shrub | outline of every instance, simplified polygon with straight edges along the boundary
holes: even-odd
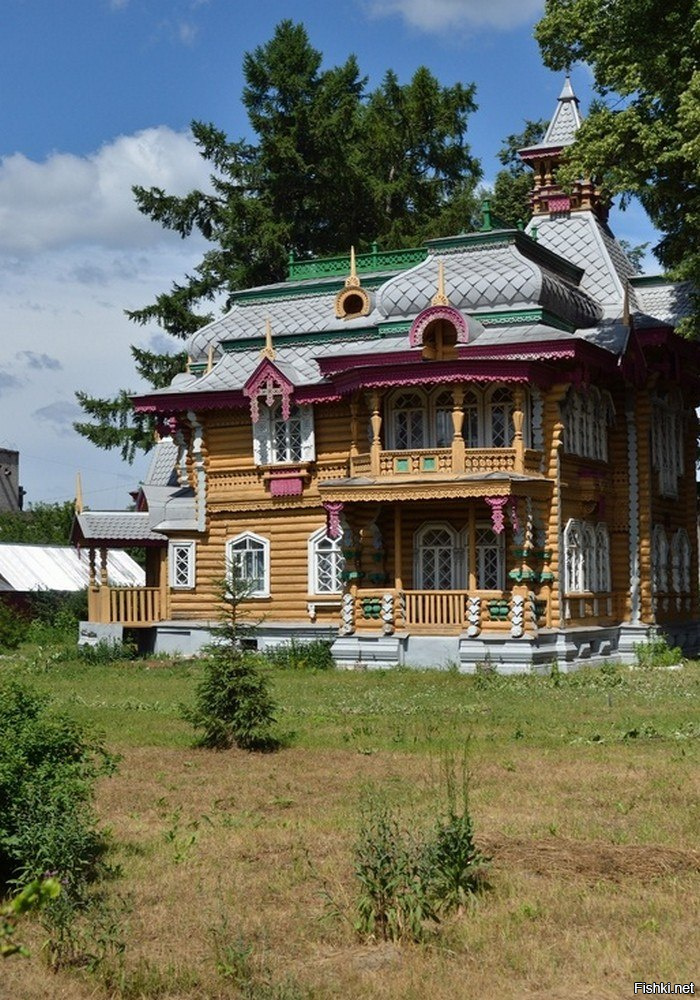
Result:
[[[0,598],[0,650],[12,650],[17,648],[25,639],[29,622],[27,616],[17,609],[13,607]]]
[[[204,676],[196,688],[194,707],[182,707],[182,716],[202,733],[197,740],[198,745],[214,749],[226,749],[234,746],[250,750],[272,750],[279,746],[279,739],[272,734],[275,721],[275,705],[269,692],[267,678],[260,672],[258,654],[243,650],[243,644],[255,629],[241,615],[239,606],[247,595],[248,589],[234,569],[219,587],[222,612],[219,626],[214,630],[214,641],[205,648]]]
[[[80,897],[88,883],[100,871],[105,837],[96,827],[92,803],[94,782],[99,776],[113,771],[116,762],[97,739],[75,721],[48,711],[48,697],[13,681],[0,689],[0,882],[4,884],[24,884],[49,872],[59,878],[69,900]]]
[[[334,669],[335,665],[331,652],[332,642],[324,640],[301,641],[292,637],[288,642],[280,644],[265,651],[265,659],[273,666],[280,669],[302,670],[306,669],[318,671]]]
[[[679,664],[683,658],[682,650],[678,647],[670,647],[666,638],[659,634],[651,635],[647,642],[635,644],[633,648],[637,667],[643,669],[663,668]]]

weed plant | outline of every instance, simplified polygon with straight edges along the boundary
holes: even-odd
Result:
[[[657,634],[649,638],[648,642],[633,644],[637,668],[649,670],[660,668],[666,668],[680,664],[683,659],[682,650],[678,647],[671,647],[666,639],[661,635]]]
[[[486,886],[485,875],[489,860],[476,847],[468,802],[466,772],[462,767],[461,796],[457,796],[457,779],[454,764],[447,762],[445,769],[445,801],[431,830],[420,832],[403,824],[382,795],[375,793],[367,798],[361,810],[360,829],[354,852],[354,869],[360,888],[357,904],[356,930],[362,938],[399,941],[422,941],[431,927],[435,928],[443,915],[456,911],[463,912],[476,893]]]
[[[315,671],[332,670],[335,666],[331,651],[332,642],[324,640],[314,640],[306,642],[292,638],[288,641],[265,651],[264,655],[269,664],[277,669],[292,670],[308,670]]]

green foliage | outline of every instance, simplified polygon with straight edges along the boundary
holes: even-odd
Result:
[[[324,640],[301,641],[291,637],[289,641],[278,645],[265,651],[264,657],[274,668],[289,670],[311,670],[316,671],[334,669],[335,665],[331,652],[332,642]]]
[[[69,900],[79,898],[92,878],[99,872],[105,842],[103,834],[96,827],[92,803],[94,782],[99,776],[114,771],[115,759],[107,753],[102,744],[77,723],[66,717],[48,711],[49,698],[17,682],[10,682],[0,687],[0,882],[25,884],[49,872],[59,878]]]
[[[5,958],[18,954],[25,956],[29,954],[26,948],[14,938],[19,918],[28,912],[40,909],[59,897],[61,890],[60,882],[54,878],[33,879],[6,904],[0,907],[0,957]]]
[[[580,176],[595,176],[605,196],[622,195],[623,204],[632,196],[637,196],[654,224],[664,235],[654,251],[663,266],[672,270],[676,278],[690,279],[700,288],[700,13],[696,0],[629,0],[546,0],[544,16],[535,29],[546,66],[560,71],[581,59],[593,71],[596,88],[600,96],[577,134],[575,145],[569,150],[559,178],[569,182]],[[693,332],[698,330],[697,300]]]
[[[25,640],[29,624],[27,615],[0,598],[0,650],[14,650]]]
[[[29,505],[28,510],[1,512],[0,517],[0,543],[19,543],[45,545],[65,545],[69,543],[74,514],[74,506],[73,501],[51,503],[43,502]]]
[[[206,658],[202,678],[196,688],[194,707],[182,707],[182,716],[197,730],[201,730],[197,745],[213,749],[227,749],[234,746],[249,750],[273,750],[279,746],[279,740],[273,733],[275,718],[275,704],[269,692],[267,678],[260,670],[258,655],[243,649],[243,643],[255,629],[245,618],[239,607],[248,595],[249,587],[242,581],[235,565],[220,586],[220,601],[223,611],[213,642],[205,648]]]
[[[194,271],[149,305],[126,314],[141,325],[157,322],[166,333],[185,339],[214,317],[211,303],[220,295],[227,310],[237,289],[284,280],[290,252],[301,257],[369,249],[374,239],[389,247],[411,246],[427,237],[470,229],[476,208],[474,189],[481,172],[466,143],[467,119],[475,109],[473,86],[444,86],[423,66],[403,85],[390,70],[377,90],[368,93],[354,55],[339,66],[323,70],[321,53],[312,47],[303,25],[282,20],[270,41],[245,54],[243,99],[255,142],[233,141],[211,123],[193,122],[191,128],[196,147],[211,170],[212,192],[192,191],[183,196],[170,195],[160,188],[133,188],[138,208],[145,216],[185,238],[197,231],[210,245]],[[123,390],[113,399],[96,399],[81,391],[76,397],[89,419],[75,424],[77,430],[102,448],[120,448],[123,456],[131,461],[136,450],[152,447],[152,416],[131,413],[129,393]],[[167,385],[175,372],[184,370],[184,355],[158,356],[132,348],[138,373],[155,387]]]
[[[84,662],[92,664],[107,664],[134,660],[137,655],[137,648],[134,643],[126,641],[120,642],[103,639],[94,644],[84,644],[77,648],[77,656]]]
[[[444,914],[463,909],[486,884],[485,873],[489,860],[475,846],[464,768],[460,802],[458,799],[454,764],[448,763],[445,769],[446,783],[446,799],[431,830],[418,832],[414,822],[408,829],[402,824],[383,796],[375,794],[368,797],[361,809],[359,836],[354,849],[354,871],[360,887],[357,909],[356,929],[363,938],[421,941],[425,936],[427,929],[437,923]]]
[[[634,644],[635,661],[638,668],[647,670],[651,669],[668,667],[680,664],[683,659],[683,654],[681,649],[677,647],[671,647],[666,639],[658,634],[650,637],[648,641]]]
[[[532,213],[530,199],[534,176],[532,170],[525,165],[518,155],[518,150],[537,144],[544,136],[548,123],[544,120],[525,120],[523,132],[510,135],[506,138],[498,155],[504,167],[496,176],[490,202],[493,215],[511,227],[523,226],[529,219]]]

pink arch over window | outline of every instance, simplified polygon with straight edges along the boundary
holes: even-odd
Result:
[[[457,330],[457,343],[467,343],[469,339],[469,332],[467,322],[461,313],[451,306],[431,306],[420,313],[413,322],[409,332],[409,341],[410,347],[417,347],[423,345],[423,337],[425,330],[429,325],[437,320],[442,320],[451,324]]]

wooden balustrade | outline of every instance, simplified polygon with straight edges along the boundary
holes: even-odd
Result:
[[[516,471],[517,456],[515,448],[467,448],[464,452],[464,468],[453,468],[453,452],[451,448],[426,448],[406,450],[381,450],[379,454],[379,476],[403,476],[407,475],[426,477],[464,472],[468,473],[511,472]],[[351,475],[356,476],[370,476],[372,467],[370,454],[364,453],[353,456],[351,460]],[[525,469],[530,472],[539,472],[542,456],[540,451],[525,449]]]
[[[426,591],[404,590],[405,610],[404,616],[406,628],[428,625],[435,626],[457,626],[461,628],[465,624],[466,612],[466,603],[469,595],[469,591]]]
[[[132,627],[152,624],[161,620],[161,596],[160,589],[155,587],[144,587],[142,588],[109,588],[109,614],[111,623],[120,624]]]

